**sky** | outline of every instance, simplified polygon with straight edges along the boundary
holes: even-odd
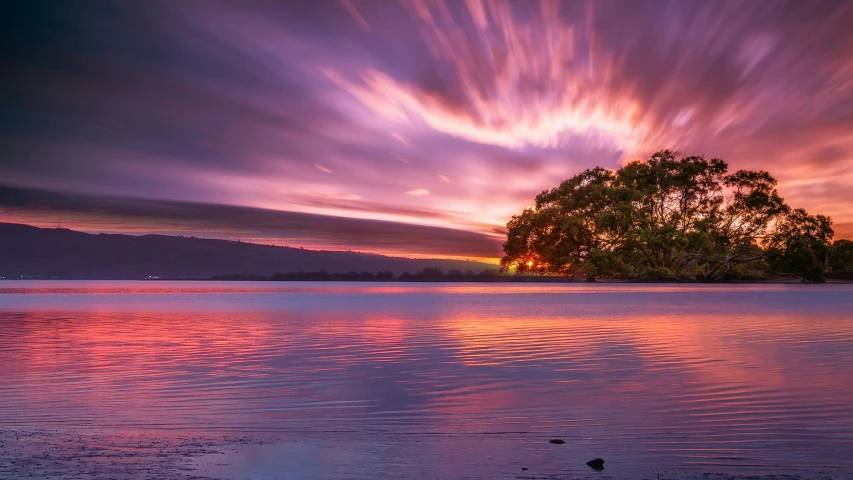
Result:
[[[727,160],[731,169],[765,169],[779,180],[779,191],[789,205],[832,216],[837,239],[853,237],[853,2],[695,1],[447,1],[407,0],[227,1],[201,0],[88,2],[6,1],[0,7],[0,46],[4,73],[0,77],[0,221],[64,227],[91,232],[180,234],[333,250],[351,250],[418,257],[498,258],[508,219],[533,203],[535,195],[588,167],[615,168],[665,148]]]

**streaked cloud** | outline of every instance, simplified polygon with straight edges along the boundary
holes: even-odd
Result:
[[[78,195],[0,186],[0,218],[3,222],[26,223],[44,227],[55,227],[60,220],[63,227],[92,232],[115,233],[152,233],[176,235],[188,235],[235,240],[240,239],[258,243],[331,250],[348,250],[420,257],[452,257],[490,260],[500,256],[500,238],[458,230],[401,223],[282,211],[207,203],[181,202],[110,196]]]
[[[350,0],[339,0],[343,6],[356,22],[360,26],[365,30],[369,31],[372,29]]]
[[[779,179],[779,189],[790,205],[833,216],[839,236],[853,235],[853,116],[853,6],[848,2],[749,1],[693,2],[539,1],[466,1],[204,2],[95,2],[87,5],[14,3],[3,26],[7,47],[0,84],[5,112],[0,118],[0,178],[4,184],[25,189],[138,199],[147,208],[155,201],[227,205],[237,208],[391,223],[474,233],[499,243],[507,218],[523,209],[539,191],[596,164],[610,169],[664,147],[724,158],[734,168],[766,169]],[[205,234],[217,234],[211,222]]]

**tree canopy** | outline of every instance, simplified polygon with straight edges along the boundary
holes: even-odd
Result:
[[[708,281],[733,278],[762,278],[772,270],[799,275],[806,281],[821,282],[831,256],[833,231],[828,217],[790,208],[777,193],[775,180],[768,172],[742,170],[728,174],[728,165],[721,159],[708,160],[701,156],[681,156],[668,150],[654,153],[648,161],[631,163],[615,171],[598,167],[584,171],[536,197],[534,206],[513,217],[507,224],[508,234],[501,265],[521,272],[586,276],[590,281],[598,276],[649,279],[692,279]]]
[[[853,271],[853,241],[844,239],[834,241],[830,256],[830,266],[833,271]]]

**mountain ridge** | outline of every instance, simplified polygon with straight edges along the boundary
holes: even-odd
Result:
[[[396,276],[408,271],[412,273],[428,268],[438,268],[442,270],[471,270],[477,272],[487,269],[496,269],[495,265],[473,261],[445,259],[415,259],[360,252],[315,250],[257,244],[237,241],[151,234],[143,235],[88,233],[61,228],[42,228],[24,224],[0,223],[0,277],[17,278],[21,276],[70,279],[90,278],[99,279],[139,279],[153,277],[176,279],[206,279],[217,275],[238,274],[267,276],[277,273],[324,270],[333,273],[390,271]]]

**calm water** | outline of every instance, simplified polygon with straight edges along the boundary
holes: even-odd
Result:
[[[584,461],[603,456],[608,477],[623,478],[667,472],[788,473],[808,475],[817,471],[853,477],[853,285],[534,285],[167,282],[6,282],[0,282],[0,430],[40,429],[125,435],[239,435],[276,442],[227,448],[215,461],[198,460],[201,474],[222,478],[510,478],[522,475],[592,475]],[[565,446],[547,443],[554,437],[565,439]]]

